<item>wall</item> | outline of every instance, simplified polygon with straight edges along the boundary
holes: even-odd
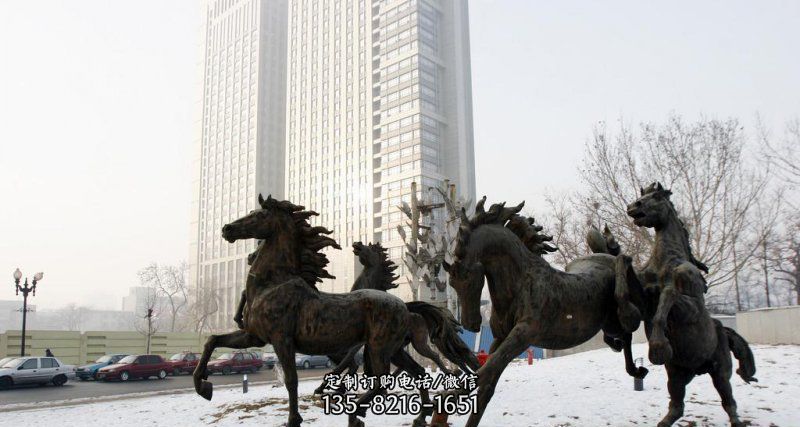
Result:
[[[544,357],[547,358],[557,357],[580,353],[587,351],[605,348],[609,348],[607,344],[603,341],[603,333],[600,332],[589,340],[577,346],[568,349],[558,350],[544,349]],[[633,343],[642,343],[646,342],[644,331],[644,327],[640,326],[633,334]],[[638,357],[636,354],[634,357]]]
[[[800,306],[790,306],[755,310],[737,313],[736,318],[737,332],[749,342],[759,344],[800,344]]]
[[[55,356],[65,363],[72,364],[84,364],[95,360],[105,354],[143,354],[146,350],[146,336],[136,332],[104,331],[93,331],[84,333],[69,331],[47,331],[27,330],[26,335],[26,355],[44,355],[47,348],[51,350]],[[167,358],[176,353],[183,351],[201,352],[207,336],[194,333],[157,333],[152,336],[151,343],[151,353]],[[0,335],[0,358],[19,355],[20,349],[21,331],[8,331]],[[219,348],[214,352],[214,356],[230,350],[226,348]]]

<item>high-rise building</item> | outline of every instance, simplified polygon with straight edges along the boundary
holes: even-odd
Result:
[[[230,244],[221,238],[220,231],[223,225],[244,215],[255,208],[258,193],[283,197],[284,182],[286,90],[287,0],[206,0],[203,5],[205,19],[202,32],[202,99],[194,169],[192,213],[190,235],[190,286],[205,290],[194,294],[217,297],[219,309],[212,319],[213,327],[222,328],[231,324],[234,311],[245,282],[247,255],[255,249],[255,241],[242,241]]]
[[[348,290],[360,268],[350,249],[353,241],[381,241],[398,264],[401,277],[405,276],[402,260],[403,244],[396,229],[406,221],[396,206],[410,198],[411,182],[418,182],[421,192],[449,178],[460,195],[474,199],[475,192],[468,17],[466,0],[290,0],[288,10],[288,79],[286,117],[286,170],[285,193],[288,199],[321,213],[314,221],[331,229],[344,250],[328,252],[331,263],[329,270],[338,279],[319,285],[322,290],[339,292]],[[397,289],[404,298],[411,295],[407,285]],[[444,299],[435,293],[427,298]]]

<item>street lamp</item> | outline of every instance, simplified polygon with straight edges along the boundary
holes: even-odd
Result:
[[[25,279],[23,286],[20,286],[20,281],[22,278],[22,273],[18,268],[14,271],[13,276],[15,283],[15,287],[16,295],[18,295],[21,290],[23,294],[23,316],[22,325],[21,348],[20,354],[23,358],[25,355],[26,324],[27,310],[27,302],[28,294],[31,293],[35,297],[36,287],[37,283],[43,279],[43,272],[36,273],[33,277],[32,283],[29,287],[27,276]]]

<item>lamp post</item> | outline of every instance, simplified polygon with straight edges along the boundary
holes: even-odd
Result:
[[[25,357],[26,322],[27,312],[27,302],[28,294],[31,293],[35,297],[36,287],[37,283],[43,279],[43,272],[36,273],[33,277],[32,283],[29,287],[27,276],[25,279],[24,284],[20,287],[20,281],[22,278],[22,273],[18,268],[14,271],[13,276],[15,283],[15,287],[16,295],[19,295],[20,290],[23,294],[23,311],[21,345],[20,356]]]

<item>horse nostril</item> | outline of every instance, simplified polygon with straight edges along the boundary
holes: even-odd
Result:
[[[224,225],[222,228],[222,233],[226,233],[229,229],[230,231],[230,225]]]

